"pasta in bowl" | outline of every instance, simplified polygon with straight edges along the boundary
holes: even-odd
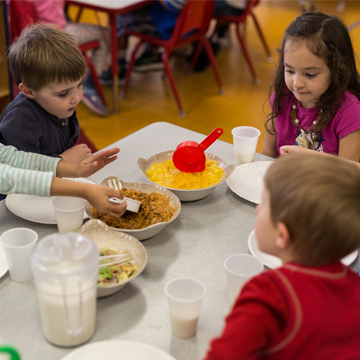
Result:
[[[105,179],[101,184],[122,190],[124,196],[141,202],[139,213],[135,213],[127,211],[121,218],[117,219],[107,215],[97,213],[95,209],[87,202],[85,208],[86,212],[91,219],[98,219],[106,223],[110,229],[123,232],[132,236],[139,240],[144,240],[156,235],[177,218],[181,209],[181,203],[177,196],[170,191],[154,184],[138,183],[127,183],[115,177],[110,177]]]

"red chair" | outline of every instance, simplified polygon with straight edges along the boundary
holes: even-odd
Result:
[[[10,0],[9,4],[10,22],[10,43],[12,43],[21,33],[24,28],[30,25],[35,23],[39,20],[37,15],[36,10],[31,2],[27,0]],[[93,80],[99,95],[106,106],[106,100],[92,61],[86,53],[88,50],[92,50],[97,48],[100,46],[99,42],[95,41],[78,46],[83,55],[91,74]]]
[[[256,75],[255,69],[251,60],[247,47],[245,43],[243,27],[249,15],[253,18],[254,23],[263,45],[266,53],[268,57],[267,61],[272,63],[273,59],[271,53],[257,19],[252,9],[259,4],[260,0],[247,0],[247,5],[244,11],[241,15],[231,16],[229,15],[215,16],[217,23],[214,33],[215,35],[218,30],[221,23],[227,23],[229,24],[234,23],[236,27],[236,32],[243,52],[247,61],[251,73],[253,78],[253,82],[256,84],[260,83],[260,81]]]
[[[162,55],[162,61],[164,65],[165,73],[169,81],[179,109],[180,117],[185,117],[186,115],[183,109],[173,76],[172,72],[169,65],[169,58],[174,50],[184,45],[198,41],[198,45],[193,58],[191,66],[194,68],[202,47],[204,46],[210,61],[219,87],[219,93],[224,95],[224,90],[221,81],[213,52],[211,45],[205,35],[208,29],[210,21],[213,15],[213,10],[214,4],[213,0],[189,0],[180,13],[176,22],[171,38],[167,40],[134,31],[127,31],[127,35],[133,35],[141,39],[140,40],[133,51],[127,71],[124,85],[121,92],[120,97],[124,99],[128,86],[131,72],[135,61],[136,55],[142,44],[147,43],[165,49]]]

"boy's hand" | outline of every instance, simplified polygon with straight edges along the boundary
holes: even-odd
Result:
[[[87,177],[93,174],[107,165],[117,159],[117,157],[115,154],[119,153],[120,149],[118,148],[113,148],[111,149],[102,151],[95,154],[89,156],[79,164],[77,166],[77,173],[79,177]]]
[[[76,163],[81,163],[81,162],[92,154],[90,148],[85,144],[78,144],[67,150],[61,154],[59,155],[66,161]]]

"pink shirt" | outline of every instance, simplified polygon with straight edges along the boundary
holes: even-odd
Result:
[[[31,0],[33,3],[39,18],[42,23],[46,23],[59,25],[62,30],[65,30],[66,21],[64,9],[65,9],[65,0]]]
[[[337,113],[334,118],[322,131],[318,142],[315,142],[311,148],[319,151],[338,155],[339,149],[339,141],[346,136],[355,131],[360,129],[360,102],[355,95],[351,94],[349,91],[345,91],[343,98],[343,105]],[[284,100],[284,105],[280,113],[276,119],[277,143],[277,148],[280,155],[280,147],[284,145],[295,145],[295,139],[299,134],[299,130],[297,126],[293,125],[290,116],[294,97],[292,94]],[[313,121],[317,120],[319,115],[316,108],[306,109],[301,107],[300,103],[297,100],[297,116],[300,121],[300,125],[302,129],[306,130],[312,126]],[[274,94],[271,98],[271,103],[273,102]]]

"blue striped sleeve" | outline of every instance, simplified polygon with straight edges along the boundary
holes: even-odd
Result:
[[[24,194],[29,194],[43,196],[50,196],[50,189],[53,176],[56,176],[56,171],[60,158],[55,158],[27,152],[19,151],[14,147],[0,144],[0,193],[5,194],[17,193]]]
[[[52,172],[44,172],[29,170],[25,170],[16,168],[11,166],[0,164],[0,193],[5,194],[10,194],[14,193],[35,195],[42,196],[50,196],[51,182],[52,182],[53,174]]]
[[[2,144],[0,144],[0,163],[23,169],[35,170],[48,172],[51,171],[55,174],[53,175],[56,176],[56,172],[57,166],[61,158],[57,158],[45,156],[40,154],[31,153],[27,152],[19,151],[13,146],[5,146]]]

